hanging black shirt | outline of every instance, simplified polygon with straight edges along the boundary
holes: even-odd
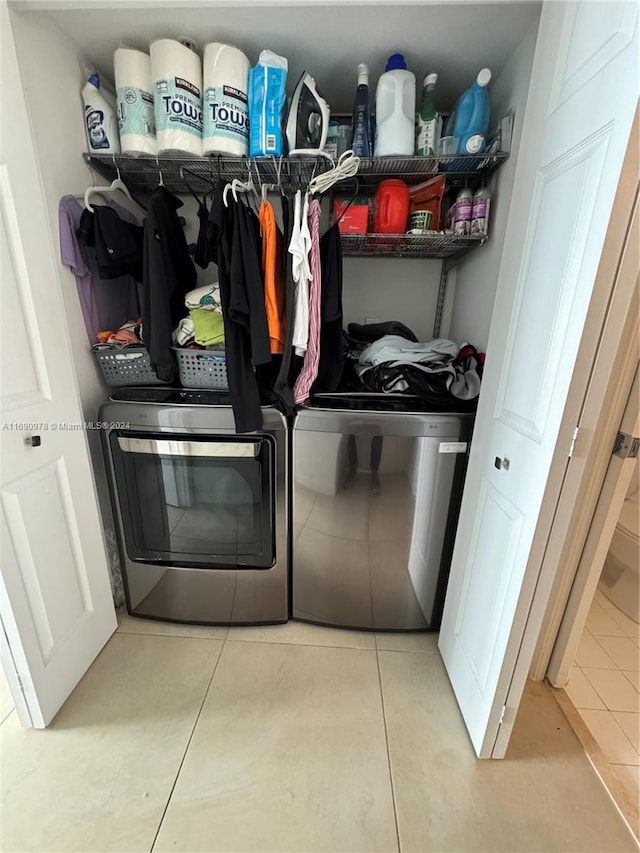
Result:
[[[93,212],[87,209],[83,210],[76,235],[80,243],[94,248],[99,275],[103,279],[115,279],[129,274],[137,281],[142,281],[143,239],[143,227],[122,219],[112,207],[104,205],[93,205]]]
[[[243,205],[229,198],[229,208],[225,207],[223,201],[224,182],[220,182],[211,208],[210,217],[215,227],[218,273],[224,320],[226,361],[229,389],[237,432],[243,433],[262,429],[262,414],[254,367],[271,361],[270,346],[264,299],[264,288],[261,267],[261,247],[257,217]]]
[[[321,314],[320,353],[317,377],[311,389],[312,394],[335,391],[339,386],[344,366],[342,292],[343,269],[341,243],[338,224],[334,223],[321,238],[320,245],[321,267]]]
[[[163,186],[157,188],[151,197],[144,226],[142,313],[144,343],[150,355],[151,364],[159,379],[165,382],[173,381],[177,374],[177,367],[171,349],[173,329],[187,312],[184,302],[186,293],[196,287],[197,274],[188,252],[187,243],[176,211],[184,204]]]

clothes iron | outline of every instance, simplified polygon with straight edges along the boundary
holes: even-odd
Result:
[[[317,90],[314,78],[310,76],[307,72],[303,72],[295,88],[289,109],[286,126],[286,133],[290,154],[312,154],[324,149],[329,125],[330,109],[327,103]]]

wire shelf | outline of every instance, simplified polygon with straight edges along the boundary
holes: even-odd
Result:
[[[457,259],[481,245],[487,240],[487,235],[471,235],[465,236],[439,233],[419,235],[407,234],[341,234],[342,253],[346,257],[392,257],[446,259]]]
[[[279,178],[283,186],[291,186],[295,189],[306,186],[314,175],[321,174],[332,167],[331,161],[325,157],[314,155],[294,155],[279,158],[270,156],[253,158],[218,155],[203,157],[180,155],[150,156],[85,154],[84,158],[90,167],[108,180],[115,178],[118,170],[130,189],[150,192],[158,186],[161,172],[164,185],[172,192],[183,193],[187,191],[184,175],[194,190],[201,193],[207,192],[218,179],[247,179],[250,172],[256,182],[277,183]],[[479,183],[482,177],[494,171],[508,158],[508,154],[497,154],[424,157],[381,157],[361,158],[357,177],[362,187],[373,187],[386,177],[397,177],[409,184],[418,183],[435,174],[446,174],[449,184]]]

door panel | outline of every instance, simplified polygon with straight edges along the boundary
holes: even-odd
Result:
[[[13,661],[19,678],[9,677],[14,693],[21,683],[24,696],[14,696],[22,724],[46,727],[116,627],[101,526],[74,373],[50,227],[48,223],[6,4],[0,6],[1,55],[0,86],[3,114],[11,114],[11,131],[0,136],[0,236],[2,284],[1,299],[2,383],[0,387],[0,519],[2,527],[0,615],[10,654],[3,653],[3,661]]]
[[[543,8],[508,224],[484,375],[439,645],[477,754],[489,758],[497,738],[540,567],[539,561],[530,560],[532,545],[548,536],[552,512],[540,516],[542,504],[557,501],[562,477],[554,471],[553,491],[549,488],[551,465],[563,422],[579,416],[564,410],[638,96],[637,3],[547,3]],[[501,737],[502,751],[508,739]]]
[[[6,166],[2,163],[0,170],[0,296],[2,307],[0,323],[1,384],[4,410],[8,411],[14,408],[41,401],[49,396],[49,385],[46,370],[46,364],[42,356],[42,347],[34,321],[35,311],[29,287],[25,255],[19,232],[16,226],[17,220]],[[19,372],[14,369],[17,362],[22,366]]]

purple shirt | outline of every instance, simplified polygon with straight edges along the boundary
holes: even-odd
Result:
[[[59,219],[61,262],[70,269],[76,278],[76,285],[90,345],[97,343],[97,333],[101,331],[115,331],[128,320],[135,320],[141,316],[137,282],[129,275],[114,279],[101,279],[98,274],[94,248],[79,243],[76,233],[84,207],[73,195],[66,195],[59,201]],[[126,221],[138,224],[136,217],[115,202],[109,200],[108,204]]]

